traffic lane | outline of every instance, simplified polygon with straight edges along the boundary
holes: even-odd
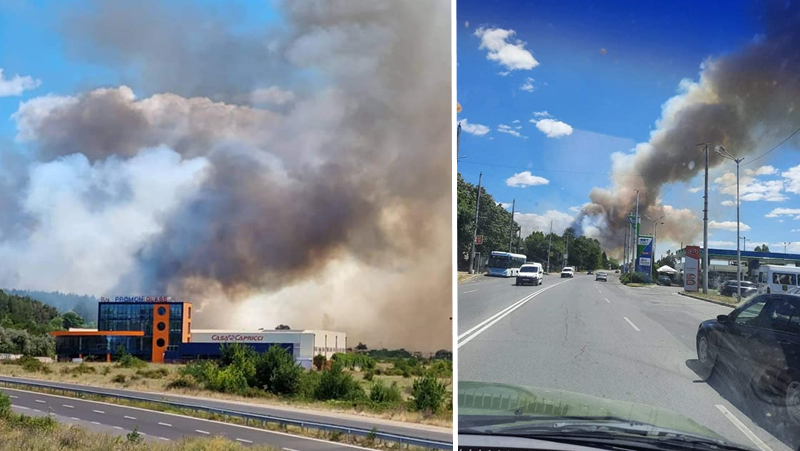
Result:
[[[543,283],[539,286],[524,285],[520,286],[515,286],[515,278],[485,277],[485,281],[473,283],[469,290],[459,290],[457,301],[458,309],[458,334],[460,335],[527,296],[561,280],[560,274],[549,274],[543,276]]]
[[[12,405],[25,407],[31,410],[36,409],[43,412],[51,412],[60,417],[65,417],[82,426],[90,427],[99,425],[112,428],[111,433],[124,435],[136,428],[141,435],[159,440],[176,440],[190,436],[210,436],[221,435],[244,444],[256,443],[302,451],[328,451],[344,447],[363,449],[359,447],[244,426],[125,406],[0,387],[0,391],[12,396]]]
[[[719,404],[728,410],[761,440],[770,444],[773,451],[790,449],[753,422],[706,384],[696,382],[699,377],[685,364],[694,354],[668,331],[642,313],[631,300],[605,299],[612,288],[600,282],[576,278],[575,282],[560,285],[539,295],[459,348],[459,379],[526,385],[567,391],[663,408],[679,413],[715,431],[729,440],[751,447],[755,444],[719,410]]]
[[[156,401],[170,401],[256,414],[274,416],[298,421],[323,423],[368,430],[375,428],[376,431],[401,435],[428,440],[434,440],[452,443],[452,432],[445,428],[424,425],[410,424],[404,424],[400,422],[375,418],[356,418],[352,415],[335,413],[327,415],[321,412],[309,412],[293,409],[269,406],[264,406],[234,401],[228,401],[168,394],[89,386],[14,377],[0,376],[0,381],[22,381],[46,384],[52,387],[59,387],[77,389],[86,389],[109,394],[116,394],[139,397]]]

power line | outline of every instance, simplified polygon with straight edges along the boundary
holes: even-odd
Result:
[[[742,166],[753,163],[759,159],[762,158],[768,154],[775,150],[781,146],[794,136],[796,133],[800,132],[800,128],[794,131],[794,132],[781,142],[763,154],[751,160],[747,163],[742,164]]]

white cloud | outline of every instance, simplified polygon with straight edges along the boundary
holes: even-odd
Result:
[[[497,74],[504,77],[509,75],[511,73],[508,71],[499,71],[501,72],[497,72]]]
[[[726,206],[735,206],[735,205],[734,201],[730,200],[726,200],[721,202],[721,205]]]
[[[16,74],[11,78],[6,79],[3,74],[3,69],[0,67],[0,97],[13,96],[19,96],[26,90],[34,89],[41,85],[41,81],[38,79],[34,79],[29,76],[21,76]]]
[[[520,123],[520,120],[516,119],[511,122],[513,123]]]
[[[572,212],[577,213],[581,211],[581,206],[573,206],[568,209]]]
[[[750,172],[754,175],[745,175],[740,177],[739,183],[740,201],[765,201],[778,202],[789,199],[783,194],[784,184],[783,180],[773,180],[763,181],[753,177],[756,173],[763,174],[774,173],[776,170],[770,166],[764,166]],[[731,196],[735,198],[737,189],[736,184],[736,175],[732,172],[727,172],[713,181],[721,187],[720,192]]]
[[[768,166],[762,166],[754,170],[750,169],[747,169],[743,172],[747,175],[755,176],[762,175],[772,175],[778,173],[777,169],[772,166],[766,165]]]
[[[710,241],[708,242],[709,246],[730,247],[731,247],[735,246],[735,242],[729,241]]]
[[[711,220],[708,224],[708,228],[713,229],[720,229],[730,231],[735,231],[737,224],[735,221],[724,221],[720,222]],[[743,223],[740,223],[740,231],[750,231],[751,227]]]
[[[545,185],[549,184],[549,180],[542,177],[532,175],[530,171],[525,171],[523,172],[514,174],[514,175],[506,180],[507,186],[512,187],[521,187],[523,188],[528,186]]]
[[[544,110],[546,111],[541,111],[535,112],[532,114],[536,117],[551,117],[551,116],[548,111]]]
[[[773,218],[778,217],[783,215],[790,216],[796,216],[793,218],[800,221],[800,208],[795,209],[785,208],[776,208],[769,213],[764,216],[768,218]]]
[[[519,89],[528,92],[533,92],[535,89],[534,85],[533,87],[533,82],[536,81],[532,78],[528,77],[525,82],[525,83],[520,86]]]
[[[250,97],[252,104],[268,104],[281,105],[294,101],[295,95],[292,91],[284,90],[277,86],[273,86],[266,88],[259,88],[252,91]]]
[[[529,70],[539,65],[539,63],[525,47],[526,43],[516,39],[513,43],[507,41],[517,33],[513,30],[508,30],[497,28],[493,28],[487,29],[482,27],[476,30],[475,35],[481,39],[481,44],[479,48],[488,50],[487,59],[495,61],[504,66],[510,71],[517,70]]]
[[[800,232],[800,229],[792,229],[791,232]]]
[[[793,167],[786,171],[781,173],[781,176],[786,179],[785,186],[786,191],[796,194],[800,194],[800,165]]]
[[[490,132],[490,128],[484,125],[480,124],[472,124],[468,123],[467,119],[465,119],[461,121],[460,120],[461,128],[464,132],[477,136],[482,136],[487,134]]]
[[[573,131],[572,127],[564,122],[552,119],[532,120],[529,122],[535,123],[537,128],[549,138],[559,138],[562,136],[570,135]]]
[[[507,208],[512,206],[512,203],[504,202],[498,202],[498,206],[499,204],[502,208],[507,209]]]
[[[555,210],[547,210],[544,214],[526,213],[517,213],[514,220],[521,226],[523,238],[534,231],[540,231],[546,234],[550,232],[550,224],[552,220],[553,233],[561,235],[565,229],[569,227],[573,222],[575,218],[569,214]]]
[[[469,21],[465,21],[465,28],[468,28],[469,26]]]
[[[509,126],[504,124],[500,124],[498,127],[497,131],[501,133],[505,133],[514,136],[518,138],[528,138],[525,136],[521,135],[518,131],[513,129]]]
[[[702,190],[703,190],[704,187],[692,187],[687,190],[691,193],[696,193]]]

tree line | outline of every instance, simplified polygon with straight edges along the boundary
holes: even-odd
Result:
[[[550,243],[550,262],[551,270],[560,269],[563,264],[565,251],[567,255],[567,265],[583,270],[588,269],[617,269],[620,265],[615,259],[609,258],[602,248],[598,240],[578,235],[574,228],[568,228],[561,234],[534,231],[525,237],[512,240],[512,252],[518,251],[526,255],[529,262],[547,263],[548,247]],[[492,251],[508,251],[510,239],[520,227],[516,221],[512,221],[512,215],[490,195],[482,185],[480,196],[480,211],[478,219],[478,235],[483,235],[483,243],[476,246],[476,251],[485,257]],[[477,199],[477,186],[465,181],[459,172],[457,176],[457,241],[458,269],[468,270],[468,261],[475,224],[475,211]]]
[[[55,352],[55,343],[49,332],[56,330],[63,330],[73,327],[81,327],[85,324],[83,318],[72,310],[61,315],[56,308],[29,297],[6,293],[0,289],[0,353],[23,354],[33,356],[53,356]]]

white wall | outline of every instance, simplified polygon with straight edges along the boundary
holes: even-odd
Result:
[[[340,332],[321,330],[310,330],[305,332],[310,332],[314,334],[314,344],[313,355],[322,354],[329,358],[335,353],[340,352],[346,352],[347,345],[346,342],[346,333]]]

